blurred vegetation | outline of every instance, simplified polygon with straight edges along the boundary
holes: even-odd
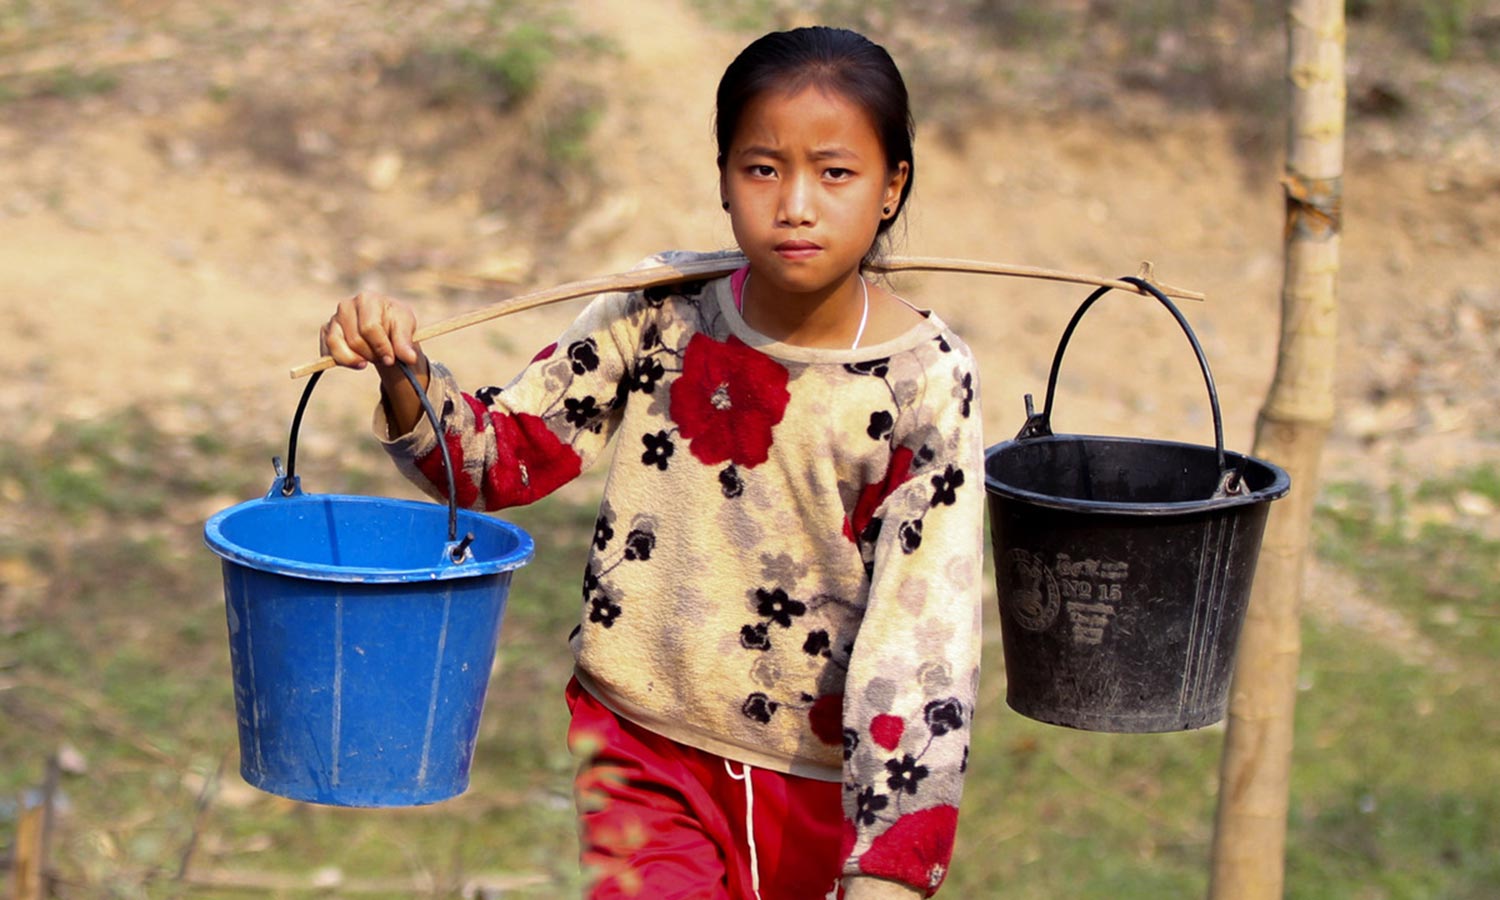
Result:
[[[385,69],[387,82],[419,91],[430,105],[453,108],[482,103],[502,113],[518,113],[528,101],[536,100],[547,108],[545,115],[537,116],[538,139],[532,143],[544,151],[538,173],[555,179],[563,170],[589,165],[588,138],[601,115],[604,98],[600,92],[565,74],[588,57],[615,53],[612,44],[580,22],[564,7],[538,0],[489,0],[474,7],[462,8],[445,25],[415,43],[402,58]]]
[[[927,121],[948,132],[962,119],[990,111],[1067,108],[1092,113],[1111,107],[1120,89],[1156,94],[1175,106],[1211,109],[1267,122],[1280,114],[1284,73],[1284,4],[1245,0],[1072,0],[1042,4],[1020,0],[943,0],[937,3],[908,4],[885,0],[821,0],[812,4],[785,0],[694,0],[704,15],[722,25],[749,33],[816,22],[853,28],[886,45],[900,61]],[[1350,0],[1351,49],[1368,42],[1371,55],[1387,42],[1404,45],[1440,64],[1458,59],[1500,61],[1500,7],[1489,0]],[[1265,127],[1246,127],[1245,138],[1265,142]],[[953,34],[970,36],[955,44]]]
[[[1253,0],[1077,0],[1040,4],[1023,0],[950,0],[914,6],[889,0],[822,0],[812,3],[777,0],[695,0],[704,14],[726,26],[748,31],[763,30],[768,21],[787,27],[813,20],[899,37],[899,31],[926,23],[965,24],[980,28],[1000,45],[1017,49],[1047,48],[1061,51],[1065,44],[1079,45],[1101,30],[1116,31],[1125,37],[1121,48],[1129,53],[1150,52],[1159,47],[1161,36],[1175,33],[1211,43],[1252,40],[1283,25],[1284,5]],[[1441,61],[1464,52],[1477,52],[1495,25],[1482,9],[1485,0],[1348,0],[1346,8],[1349,20],[1407,37],[1413,47]]]
[[[26,99],[41,98],[53,98],[68,100],[97,95],[105,95],[115,90],[119,83],[118,76],[108,71],[88,71],[69,66],[63,66],[33,74],[23,74],[0,77],[0,104]]]

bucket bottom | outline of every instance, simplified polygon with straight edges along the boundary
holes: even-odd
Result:
[[[991,520],[1009,705],[1021,714],[1043,722],[1092,731],[1157,732],[1201,728],[1221,720],[1226,712],[1236,648],[1250,591],[1268,504],[1253,504],[1222,511],[1175,516],[1082,515],[1076,511],[1047,508],[991,495]]]
[[[251,785],[277,795],[312,803],[365,807],[422,805],[451,798],[465,791],[511,573],[417,584],[324,583],[263,572],[227,561],[223,565],[243,778]]]

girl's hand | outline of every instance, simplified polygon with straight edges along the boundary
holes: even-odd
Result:
[[[371,361],[381,368],[394,368],[398,359],[415,366],[421,359],[420,349],[413,339],[416,328],[416,317],[410,307],[400,301],[375,293],[362,293],[340,302],[334,314],[320,331],[320,351],[341,366],[362,370]]]
[[[333,358],[337,365],[362,370],[370,363],[374,363],[380,376],[390,435],[394,437],[408,433],[422,414],[420,401],[396,363],[400,361],[411,365],[425,391],[428,381],[428,366],[419,346],[414,340],[416,317],[411,308],[400,301],[375,293],[362,293],[340,302],[334,314],[320,331],[320,353]]]

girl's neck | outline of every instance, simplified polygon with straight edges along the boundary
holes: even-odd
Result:
[[[864,343],[873,298],[868,284],[859,273],[819,293],[790,295],[778,292],[766,280],[757,278],[747,270],[739,285],[737,301],[742,317],[751,328],[781,343],[820,349],[853,349]]]

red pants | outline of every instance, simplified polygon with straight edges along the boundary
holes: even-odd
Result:
[[[587,896],[593,900],[755,900],[757,879],[760,900],[818,900],[842,894],[838,887],[842,822],[841,785],[749,767],[672,741],[616,716],[573,679],[566,694],[572,716],[568,741],[581,763],[575,781],[582,864],[592,883]],[[746,829],[746,805],[753,807],[753,837]]]

